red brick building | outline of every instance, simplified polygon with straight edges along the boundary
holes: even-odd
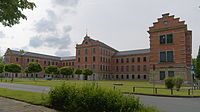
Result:
[[[145,49],[125,51],[119,51],[109,46],[102,42],[93,39],[86,35],[82,43],[76,45],[76,56],[70,57],[59,57],[29,52],[16,51],[8,49],[5,54],[5,63],[17,63],[25,67],[26,67],[29,62],[37,62],[41,64],[44,68],[49,65],[55,65],[59,67],[66,66],[70,66],[74,68],[86,69],[87,68],[93,70],[94,74],[91,78],[97,80],[137,80],[141,81],[145,80],[154,81],[158,83],[163,82],[164,78],[169,77],[180,76],[184,78],[188,84],[192,82],[191,68],[191,64],[192,42],[192,32],[187,29],[187,26],[184,21],[180,21],[179,18],[175,18],[167,13],[162,15],[162,18],[159,18],[157,22],[153,23],[153,26],[149,28],[150,49]]]

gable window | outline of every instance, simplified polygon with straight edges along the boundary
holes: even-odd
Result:
[[[173,43],[173,34],[168,34],[164,35],[160,35],[160,44],[169,44]]]
[[[168,71],[168,77],[174,77],[174,71]]]
[[[160,52],[160,62],[173,62],[174,61],[173,57],[174,59],[173,55],[173,51],[163,51],[165,52]]]
[[[160,71],[160,80],[164,80],[165,78],[165,71]]]

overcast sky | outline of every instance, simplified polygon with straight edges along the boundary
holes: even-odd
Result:
[[[32,11],[25,11],[26,16],[27,14],[28,21],[22,20],[20,24],[12,27],[11,28],[0,25],[0,54],[3,55],[6,49],[9,48],[17,50],[22,49],[28,51],[46,54],[61,56],[68,56],[75,55],[75,48],[76,44],[81,43],[86,33],[86,28],[88,29],[88,33],[90,37],[94,39],[99,40],[120,51],[127,50],[141,49],[145,48],[149,48],[149,36],[147,32],[148,28],[153,25],[153,22],[157,22],[157,18],[161,18],[163,13],[169,13],[171,14],[181,18],[181,20],[185,20],[189,30],[192,30],[193,34],[193,57],[196,57],[200,43],[200,10],[199,6],[200,4],[200,0],[32,0],[38,6]]]

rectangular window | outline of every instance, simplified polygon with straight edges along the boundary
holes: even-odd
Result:
[[[79,55],[81,54],[79,49],[77,52],[78,56]]]
[[[160,62],[166,62],[166,52],[160,52]]]
[[[171,34],[167,34],[167,44],[169,44],[173,43],[173,35]]]
[[[168,71],[168,77],[174,77],[174,71]]]
[[[89,49],[85,48],[85,54],[88,54],[88,50]]]
[[[18,60],[20,59],[16,58],[16,62],[20,61]]]
[[[85,69],[87,69],[87,65],[85,65]]]
[[[134,62],[134,58],[132,58],[132,62]]]
[[[165,78],[165,71],[160,71],[160,80],[164,80]]]
[[[46,64],[46,61],[44,61],[44,64]]]
[[[146,79],[146,75],[144,75],[144,79]]]
[[[127,75],[126,78],[129,79],[129,75]]]
[[[123,79],[123,75],[121,75],[121,79]]]
[[[173,62],[174,61],[173,58],[173,51],[167,51],[167,62]]]
[[[165,35],[161,35],[160,38],[160,44],[165,44],[166,42],[166,36]]]
[[[50,61],[48,61],[48,65],[50,65]]]
[[[143,65],[143,71],[146,71],[147,70],[147,66],[145,65]]]
[[[121,66],[121,71],[124,71],[124,66]]]
[[[136,66],[132,65],[132,71],[135,71],[135,67]]]
[[[126,58],[126,63],[129,63],[129,58]]]
[[[29,58],[27,58],[27,62],[29,62]]]
[[[116,59],[116,63],[119,63],[119,59]]]
[[[74,66],[74,62],[72,62],[72,66]]]
[[[147,58],[145,57],[143,57],[143,62],[146,62],[147,60]]]
[[[93,62],[97,61],[96,60],[96,57],[94,55],[93,57]]]
[[[32,62],[34,62],[34,59],[32,59]]]
[[[119,71],[119,67],[117,65],[116,67],[116,71]]]
[[[121,59],[121,63],[124,63],[124,59],[122,57]]]
[[[126,71],[129,71],[129,66],[127,64],[126,69]]]
[[[140,62],[140,57],[138,57],[137,60],[137,62]]]
[[[137,71],[140,71],[140,65],[137,66]]]
[[[96,51],[96,48],[93,48],[93,52],[95,55]]]
[[[94,63],[93,65],[93,69],[94,71],[96,67]]]
[[[138,75],[138,79],[140,79],[140,75]]]
[[[85,62],[89,61],[88,60],[87,56],[86,58],[85,56]]]
[[[120,76],[116,75],[116,79],[120,78],[118,77]]]
[[[132,79],[136,78],[134,77],[136,76],[132,75]]]
[[[82,59],[78,58],[78,62],[82,61],[80,60]]]

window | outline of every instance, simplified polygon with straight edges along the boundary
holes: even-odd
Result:
[[[71,66],[71,62],[69,62],[69,66]]]
[[[100,69],[102,72],[103,67],[104,66],[100,65]]]
[[[20,61],[18,60],[20,59],[16,58],[16,62]]]
[[[93,62],[97,61],[96,60],[96,57],[94,55],[93,57]]]
[[[140,65],[137,66],[137,71],[140,71]]]
[[[145,57],[143,57],[143,62],[146,62],[147,60],[147,58]]]
[[[132,71],[135,71],[135,67],[136,66],[132,65]]]
[[[82,59],[78,58],[78,62],[82,61],[80,60]]]
[[[116,75],[116,79],[120,78],[118,77],[120,76]]]
[[[140,75],[138,75],[138,79],[140,79]]]
[[[165,78],[165,71],[160,71],[160,80],[164,80]]]
[[[124,59],[122,57],[121,62],[122,63],[124,63]]]
[[[85,62],[87,62],[88,58],[86,56],[85,58]]]
[[[116,59],[116,63],[119,63],[119,59]]]
[[[137,62],[140,62],[140,57],[138,57],[137,60]]]
[[[46,64],[46,61],[44,61],[44,64]]]
[[[132,62],[134,62],[134,58],[132,58]]]
[[[85,69],[87,69],[87,65],[85,65]]]
[[[124,71],[124,66],[121,66],[121,71]]]
[[[68,63],[66,61],[66,66],[68,66]]]
[[[74,62],[72,62],[72,66],[74,66]]]
[[[88,50],[89,49],[85,48],[85,54],[88,54]]]
[[[126,71],[129,71],[129,66],[127,64],[126,69]]]
[[[27,62],[29,62],[29,58],[27,58]]]
[[[136,78],[134,77],[136,76],[132,75],[132,79]]]
[[[123,75],[121,75],[121,79],[123,79]]]
[[[54,65],[54,62],[52,62],[52,65]]]
[[[129,63],[129,58],[126,58],[126,63]]]
[[[65,63],[63,63],[63,66],[65,66]]]
[[[168,71],[168,77],[174,77],[174,71]]]
[[[77,52],[78,56],[79,55],[81,54],[79,49]]]
[[[144,79],[146,79],[146,75],[144,75]]]
[[[32,59],[32,62],[34,62],[34,59]]]
[[[147,70],[147,66],[145,65],[143,65],[143,71],[146,71]]]
[[[161,35],[160,38],[160,44],[169,44],[173,43],[173,34],[167,34],[165,35]]]
[[[93,69],[94,71],[96,67],[94,63],[93,65]]]
[[[129,75],[126,75],[126,78],[129,79]]]
[[[164,26],[165,25],[169,23],[168,21],[163,21]]]
[[[50,61],[48,61],[48,65],[50,65]]]
[[[116,67],[116,71],[119,71],[119,67],[117,65]]]
[[[103,60],[103,58],[101,56],[100,59],[101,63]]]
[[[38,62],[38,60],[35,61]]]
[[[173,62],[174,61],[173,58],[173,51],[166,51],[168,52],[163,51],[165,52],[160,52],[160,62]]]
[[[93,48],[93,53],[96,53],[96,48]]]

